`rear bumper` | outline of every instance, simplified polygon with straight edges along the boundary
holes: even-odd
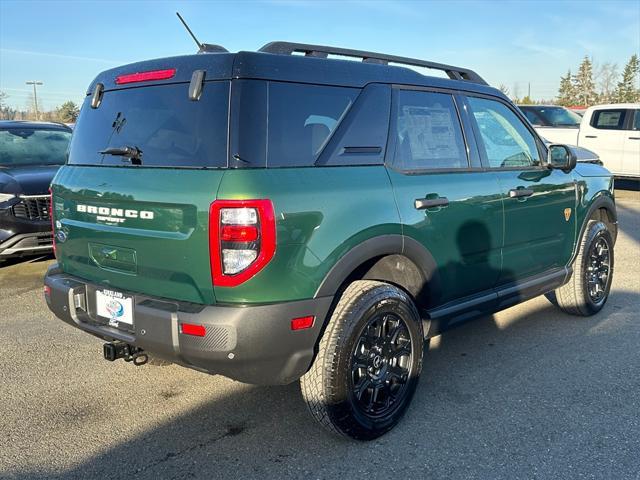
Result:
[[[242,382],[265,385],[288,384],[301,377],[311,365],[319,336],[333,299],[328,297],[268,305],[232,307],[188,304],[134,294],[134,325],[131,331],[118,330],[103,323],[95,316],[95,291],[100,287],[64,273],[55,265],[50,267],[45,277],[45,284],[51,289],[46,301],[53,313],[68,324],[108,341],[118,340],[141,348],[153,355],[196,370],[222,375]],[[180,323],[203,325],[207,329],[204,338],[180,334]],[[291,331],[291,319],[309,315],[316,316],[313,328]]]

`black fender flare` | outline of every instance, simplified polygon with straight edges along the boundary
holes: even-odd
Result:
[[[411,292],[416,296],[420,303],[427,302],[439,296],[440,290],[439,276],[436,262],[430,252],[420,243],[412,238],[397,234],[390,234],[370,238],[354,247],[339,259],[322,281],[316,292],[315,297],[330,296],[336,295],[343,284],[356,269],[368,261],[378,257],[397,254],[407,258],[416,265],[422,277],[422,284],[417,292]]]
[[[572,265],[577,255],[580,243],[588,223],[596,210],[605,209],[613,220],[612,222],[614,229],[611,233],[615,244],[618,232],[617,223],[618,223],[616,207],[613,198],[605,194],[600,194],[591,201],[577,235],[574,248],[569,264]]]

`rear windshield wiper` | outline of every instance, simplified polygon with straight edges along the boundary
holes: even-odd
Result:
[[[123,147],[116,147],[108,148],[104,150],[97,152],[104,155],[122,156],[129,159],[133,165],[142,165],[142,156],[143,152],[137,147],[125,146]]]

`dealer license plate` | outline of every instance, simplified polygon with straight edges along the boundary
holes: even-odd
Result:
[[[96,291],[96,311],[97,315],[107,319],[110,326],[118,328],[127,328],[133,325],[133,298],[118,292],[105,289]]]

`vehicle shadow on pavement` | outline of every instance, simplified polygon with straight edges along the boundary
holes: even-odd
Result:
[[[488,316],[459,327],[434,340],[425,355],[424,371],[414,401],[403,421],[390,433],[370,443],[354,442],[332,436],[316,426],[307,413],[297,383],[282,387],[257,387],[233,383],[225,394],[130,440],[124,431],[122,443],[64,472],[20,472],[20,478],[228,478],[301,477],[388,478],[396,472],[412,476],[433,475],[444,479],[452,474],[473,477],[510,478],[509,472],[536,472],[544,477],[547,464],[549,474],[598,474],[598,466],[615,461],[607,447],[609,440],[600,438],[595,453],[587,444],[593,436],[586,418],[597,410],[601,422],[619,422],[615,403],[607,411],[583,402],[588,389],[604,389],[601,378],[606,378],[612,365],[604,365],[593,351],[609,344],[612,348],[602,354],[615,357],[617,367],[628,366],[615,374],[637,375],[638,362],[616,358],[616,343],[624,340],[608,322],[628,321],[639,300],[635,292],[614,292],[604,310],[594,317],[578,318],[562,314],[542,298],[532,300],[522,314]],[[180,402],[180,392],[164,392],[161,397],[138,399],[162,409],[163,402]],[[157,368],[157,376],[162,376],[163,368]],[[574,443],[565,442],[567,435]]]

